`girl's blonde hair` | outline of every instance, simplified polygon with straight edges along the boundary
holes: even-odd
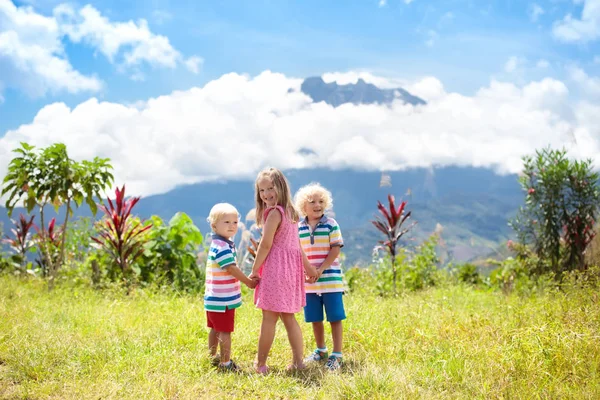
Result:
[[[263,214],[266,208],[266,205],[260,197],[260,191],[258,185],[259,180],[266,178],[270,179],[274,187],[277,194],[277,204],[283,207],[289,219],[294,222],[298,222],[299,218],[298,213],[293,204],[289,183],[283,173],[279,170],[275,168],[266,168],[258,173],[255,183],[256,222],[257,226],[261,227],[264,223],[263,218]]]
[[[314,195],[319,194],[324,201],[324,211],[331,209],[333,206],[333,201],[331,192],[316,182],[313,182],[300,188],[295,195],[294,200],[295,205],[300,215],[305,216],[305,208],[309,201],[311,201]]]
[[[211,209],[207,221],[210,225],[212,229],[222,216],[229,214],[236,214],[240,219],[240,215],[237,209],[232,205],[228,203],[216,203]]]

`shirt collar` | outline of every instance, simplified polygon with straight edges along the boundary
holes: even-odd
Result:
[[[212,237],[213,241],[215,239],[221,240],[227,242],[230,246],[235,247],[235,246],[234,242],[229,239],[215,233],[213,233]]]
[[[320,219],[317,224],[324,223],[327,221],[327,217],[324,213],[323,215]],[[308,225],[308,216],[306,216],[303,220],[304,224]]]

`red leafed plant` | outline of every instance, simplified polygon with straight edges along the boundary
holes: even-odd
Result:
[[[394,292],[396,292],[396,279],[397,275],[396,256],[397,255],[396,248],[398,243],[402,236],[408,232],[415,224],[414,223],[407,227],[403,227],[404,222],[411,216],[411,211],[405,212],[406,201],[401,202],[396,208],[394,195],[389,194],[388,196],[389,206],[388,210],[379,200],[377,206],[381,214],[371,221],[375,227],[385,235],[386,239],[379,241],[390,254],[393,276],[393,284]]]
[[[596,235],[594,228],[595,220],[590,216],[582,218],[580,215],[570,215],[566,217],[567,222],[563,227],[563,237],[568,249],[568,265],[576,266],[580,268],[584,267],[586,250]]]
[[[33,215],[29,220],[21,213],[18,221],[11,220],[15,226],[11,230],[14,236],[14,238],[7,236],[1,242],[8,244],[15,253],[18,259],[18,263],[22,268],[26,263],[26,253],[33,247],[34,243],[31,239],[31,229],[34,225],[33,221],[34,217]]]
[[[122,274],[127,283],[132,271],[132,264],[144,251],[143,246],[144,242],[140,235],[151,228],[151,223],[145,226],[132,216],[131,211],[140,199],[140,197],[125,198],[125,184],[122,189],[116,188],[114,202],[108,197],[108,207],[102,204],[98,207],[105,213],[105,217],[97,225],[98,233],[98,237],[92,237],[92,240],[100,245],[109,255],[118,266]]]
[[[36,225],[33,225],[37,233],[36,238],[40,252],[39,257],[36,261],[36,263],[41,270],[44,276],[48,276],[50,266],[55,264],[60,254],[60,249],[62,229],[56,227],[56,219],[54,217],[49,221],[47,230],[43,225],[41,229]],[[52,258],[49,261],[48,257]]]

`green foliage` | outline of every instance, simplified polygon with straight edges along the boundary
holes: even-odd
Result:
[[[559,277],[563,271],[585,268],[585,252],[595,233],[593,229],[600,201],[600,192],[598,188],[598,173],[593,171],[593,160],[577,161],[568,160],[565,150],[544,149],[536,152],[535,157],[530,156],[524,157],[524,169],[519,181],[526,194],[526,203],[511,224],[522,244],[531,245],[540,259],[549,260],[534,267],[533,273],[538,274],[553,272]]]
[[[348,270],[345,274],[345,278],[350,290],[354,291],[358,289],[362,292],[370,292],[385,297],[395,294],[394,287],[394,271],[392,265],[396,264],[399,277],[398,284],[401,289],[407,291],[416,291],[437,285],[449,279],[446,272],[438,269],[439,262],[437,252],[438,236],[434,234],[427,239],[412,252],[402,248],[396,256],[395,263],[392,263],[389,255],[386,251],[385,256],[375,259],[373,264],[368,268],[355,268]],[[378,252],[373,255],[377,256]]]
[[[511,293],[514,289],[518,282],[529,280],[529,272],[526,267],[525,263],[517,259],[511,257],[498,263],[499,267],[492,271],[489,278],[491,285],[498,287],[506,294]]]
[[[136,276],[141,272],[134,262],[145,251],[143,246],[147,239],[143,234],[151,228],[151,224],[144,225],[139,219],[134,218],[132,214],[133,208],[141,197],[125,198],[125,184],[121,189],[117,188],[115,192],[116,197],[114,202],[108,197],[108,207],[100,205],[101,210],[105,213],[105,217],[96,224],[97,236],[91,239],[99,244],[101,249],[110,256],[112,263],[118,267],[121,279],[125,281],[128,287],[136,280]],[[116,278],[116,273],[109,275]]]
[[[10,217],[14,208],[22,200],[30,214],[35,207],[39,208],[41,226],[45,226],[44,209],[45,205],[53,205],[56,212],[63,203],[66,207],[60,245],[59,257],[55,259],[50,255],[49,243],[43,235],[39,242],[41,257],[45,258],[44,263],[48,268],[48,273],[52,283],[65,257],[65,248],[68,220],[73,212],[73,207],[79,207],[85,201],[95,215],[97,209],[94,198],[100,198],[101,192],[111,185],[113,178],[111,171],[112,167],[107,159],[95,157],[92,161],[77,162],[69,158],[65,144],[57,143],[43,149],[38,149],[26,143],[21,143],[21,147],[14,150],[17,156],[13,158],[9,164],[7,174],[3,181],[2,196],[8,196],[5,205]],[[46,234],[42,229],[41,234]]]
[[[372,268],[374,267],[364,268],[356,266],[355,267],[349,268],[344,271],[344,277],[349,293],[366,294],[373,294],[373,289],[376,285],[376,280]]]
[[[66,257],[64,261],[67,266],[75,268],[86,260],[91,251],[93,250],[91,237],[94,237],[97,233],[95,229],[94,222],[91,217],[81,217],[69,224],[67,238],[65,245]]]
[[[187,214],[180,212],[173,216],[167,226],[158,215],[151,218],[153,228],[147,235],[143,254],[138,263],[140,271],[139,279],[143,282],[165,283],[180,291],[193,292],[201,292],[204,288],[204,266],[199,266],[197,260],[199,249],[203,241],[203,237],[200,231],[194,224],[192,220]]]
[[[457,276],[459,282],[475,285],[482,283],[482,279],[480,273],[479,273],[476,265],[469,263],[464,263],[459,265],[455,268]]]
[[[404,288],[413,291],[418,290],[437,285],[438,265],[439,262],[436,251],[438,240],[438,235],[432,235],[420,245],[410,261],[401,265],[401,270],[402,284]]]

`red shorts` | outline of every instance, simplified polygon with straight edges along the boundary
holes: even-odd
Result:
[[[227,308],[225,312],[216,312],[206,311],[207,322],[207,326],[213,329],[218,332],[234,332],[235,308],[231,309]]]

